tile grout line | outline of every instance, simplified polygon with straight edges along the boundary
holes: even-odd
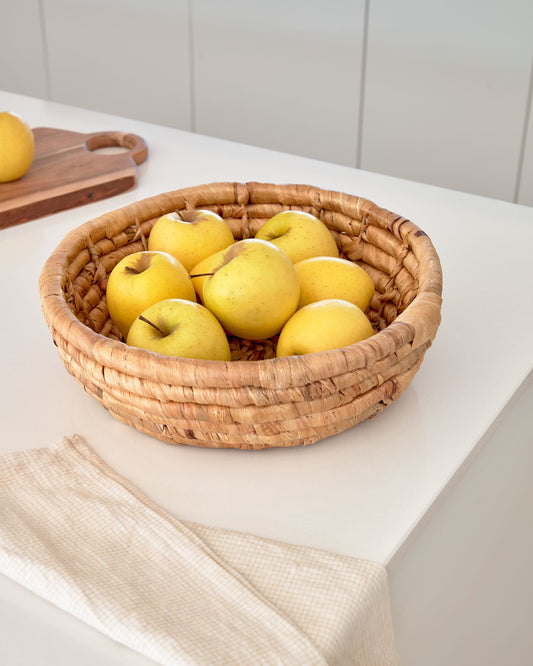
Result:
[[[364,108],[366,80],[368,41],[369,20],[370,4],[370,0],[365,0],[364,4],[363,23],[363,36],[361,50],[362,50],[360,80],[360,90],[358,112],[358,122],[356,140],[356,160],[355,167],[361,169],[362,155],[363,129],[364,119]]]
[[[529,119],[533,101],[533,58],[532,60],[530,76],[527,93],[521,143],[519,152],[513,201],[514,203],[518,203],[520,192],[521,183],[528,133]]]
[[[48,100],[52,100],[51,82],[50,69],[49,56],[48,43],[45,22],[44,0],[39,0],[38,3],[39,10],[40,28],[42,43],[44,67],[45,87],[46,96]]]
[[[189,103],[190,109],[190,127],[192,132],[196,133],[196,88],[195,73],[194,50],[194,17],[193,8],[194,0],[188,0],[188,23],[189,55],[189,89],[190,99]]]

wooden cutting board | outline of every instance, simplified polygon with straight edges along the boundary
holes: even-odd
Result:
[[[0,183],[0,229],[18,224],[115,195],[134,188],[137,178],[137,166],[147,158],[148,151],[145,141],[135,134],[110,131],[86,134],[58,129],[41,127],[33,129],[35,141],[35,156],[30,170],[19,180],[8,183]],[[112,146],[122,147],[126,150],[110,154],[98,149]]]

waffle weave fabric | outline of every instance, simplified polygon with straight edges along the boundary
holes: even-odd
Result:
[[[11,453],[0,457],[0,572],[122,644],[165,666],[184,664],[212,666],[240,664],[397,666],[398,662],[392,628],[386,569],[381,564],[179,520],[160,508],[105,463],[81,437],[73,435],[44,448]]]

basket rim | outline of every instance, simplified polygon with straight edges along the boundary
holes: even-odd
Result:
[[[278,386],[277,378],[284,377],[284,384],[296,386],[366,367],[368,357],[378,360],[394,353],[408,343],[412,348],[431,344],[439,326],[442,300],[442,271],[438,254],[427,234],[409,220],[391,212],[362,197],[308,185],[297,185],[303,196],[319,199],[321,195],[328,199],[338,196],[341,207],[371,210],[393,225],[395,234],[413,235],[419,245],[423,266],[419,282],[419,290],[414,299],[392,323],[368,339],[341,348],[307,354],[260,360],[215,361],[166,356],[129,346],[94,331],[77,318],[65,298],[64,286],[67,281],[65,263],[73,247],[87,248],[86,239],[98,240],[98,236],[117,215],[130,222],[140,215],[149,220],[152,210],[160,209],[162,200],[169,211],[176,209],[176,201],[195,208],[195,195],[206,188],[224,187],[236,193],[253,186],[295,189],[295,184],[217,182],[206,185],[197,185],[167,192],[138,201],[89,220],[66,234],[44,264],[39,279],[39,291],[42,312],[49,327],[78,349],[102,365],[139,378],[155,379],[172,385],[177,377],[180,384],[229,388],[249,386]]]

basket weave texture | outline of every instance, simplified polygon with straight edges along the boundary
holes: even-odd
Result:
[[[439,258],[428,236],[410,221],[360,197],[306,185],[226,182],[201,185],[161,194],[101,216],[70,232],[47,260],[40,277],[39,290],[43,314],[65,367],[114,417],[164,442],[208,447],[254,449],[310,444],[346,430],[380,412],[403,392],[416,373],[440,325],[442,274]],[[163,356],[127,346],[120,339],[107,311],[105,292],[107,278],[117,262],[127,254],[145,249],[150,231],[158,217],[171,211],[210,207],[226,220],[236,239],[252,237],[269,218],[285,209],[309,211],[323,221],[333,234],[342,256],[361,265],[371,276],[377,289],[367,313],[377,332],[372,338],[340,349],[275,359],[275,339],[258,342],[231,339],[232,362],[206,361]]]

